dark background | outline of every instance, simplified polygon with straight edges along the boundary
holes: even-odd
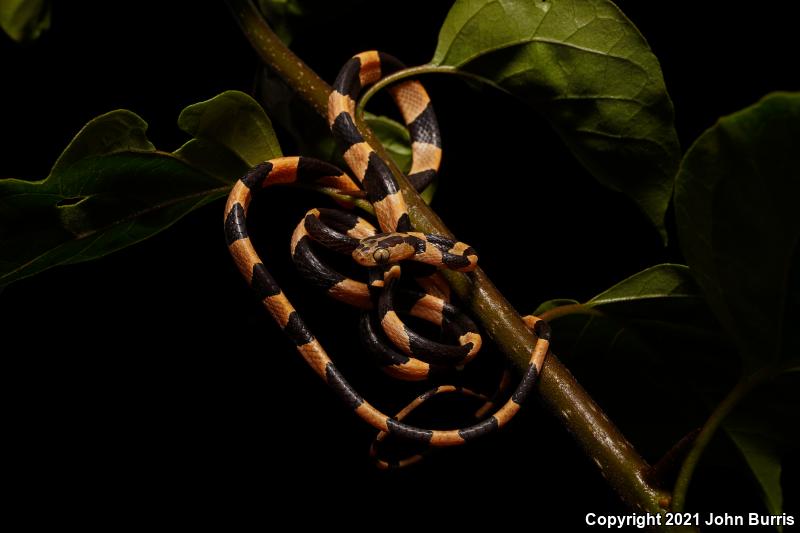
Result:
[[[499,435],[462,449],[441,453],[417,468],[388,473],[375,470],[366,454],[373,431],[347,412],[301,361],[235,271],[223,242],[221,200],[192,214],[151,240],[92,263],[58,268],[6,288],[0,296],[4,361],[11,364],[4,432],[18,495],[37,512],[80,523],[228,523],[244,518],[270,524],[298,507],[297,525],[325,520],[347,523],[470,525],[485,517],[497,527],[520,523],[581,528],[585,513],[626,513],[595,468],[554,420],[533,402]],[[488,91],[475,93],[456,79],[425,79],[436,106],[446,147],[442,176],[434,207],[454,232],[480,252],[482,266],[521,313],[530,313],[543,300],[560,297],[584,300],[649,265],[681,260],[675,241],[665,251],[648,223],[624,197],[600,187],[574,160],[542,119],[509,98]],[[174,125],[181,108],[229,89],[252,90],[258,62],[221,2],[144,2],[132,3],[55,3],[52,29],[36,43],[22,47],[0,38],[3,75],[1,108],[4,137],[0,176],[41,179],[82,124],[115,107],[131,109],[150,123],[149,136],[159,149],[175,150],[186,138]],[[790,18],[765,9],[736,10],[723,3],[618,2],[646,37],[659,58],[676,110],[678,131],[684,149],[719,116],[744,108],[772,90],[799,90],[796,31]],[[271,202],[253,204],[252,233],[282,285],[335,358],[367,396],[391,411],[413,398],[415,388],[400,389],[363,365],[356,335],[357,314],[305,288],[292,273],[287,254],[289,233],[306,210],[327,200],[294,191],[276,191]],[[367,4],[333,27],[321,24],[295,37],[293,48],[329,81],[348,57],[366,48],[385,50],[414,65],[429,60],[450,2],[408,1],[390,11],[378,12]],[[638,446],[639,420],[671,415],[647,411],[648,402],[569,361],[569,352],[559,354]],[[732,469],[722,486],[738,488],[717,494],[698,477],[695,494],[705,493],[701,511],[761,512],[756,490]],[[519,246],[536,246],[534,266],[518,260],[514,252]],[[798,492],[787,485],[785,508],[798,518]],[[641,446],[648,460],[655,461],[669,444]],[[703,420],[681,418],[675,440]],[[789,457],[783,479],[798,479],[798,461]],[[292,154],[292,143],[282,135],[284,151]],[[547,235],[543,250],[533,235]]]

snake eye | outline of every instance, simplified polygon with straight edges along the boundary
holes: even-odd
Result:
[[[390,254],[388,250],[384,248],[380,248],[375,250],[373,254],[373,259],[377,264],[381,264],[385,263],[389,260]]]

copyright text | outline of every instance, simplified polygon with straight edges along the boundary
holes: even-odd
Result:
[[[784,512],[780,515],[766,515],[758,513],[742,513],[738,514],[722,513],[675,513],[667,512],[659,514],[649,513],[634,513],[626,515],[604,515],[590,512],[585,515],[585,524],[610,529],[621,529],[625,527],[633,527],[639,529],[643,529],[647,527],[664,525],[669,526],[752,526],[756,525],[773,526],[791,526],[795,524],[795,517]]]

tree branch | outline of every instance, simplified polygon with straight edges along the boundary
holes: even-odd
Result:
[[[546,360],[538,385],[540,398],[545,406],[566,428],[624,502],[637,512],[662,513],[670,503],[669,494],[649,483],[650,465],[636,452],[623,435],[554,355],[550,354]],[[474,273],[463,274],[447,270],[443,271],[454,291],[478,319],[488,335],[520,370],[526,367],[536,339],[517,313],[479,267]],[[225,0],[254,49],[265,63],[286,81],[310,105],[322,116],[326,117],[330,86],[289,50],[269,28],[250,0]],[[389,165],[403,192],[413,225],[419,231],[454,236],[409,183],[358,116],[363,135]],[[661,531],[671,530],[662,526]]]

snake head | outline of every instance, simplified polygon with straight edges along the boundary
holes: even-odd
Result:
[[[411,258],[419,251],[418,239],[409,235],[400,233],[387,233],[376,235],[362,239],[352,253],[353,259],[362,266],[371,267],[396,263],[403,260]]]

